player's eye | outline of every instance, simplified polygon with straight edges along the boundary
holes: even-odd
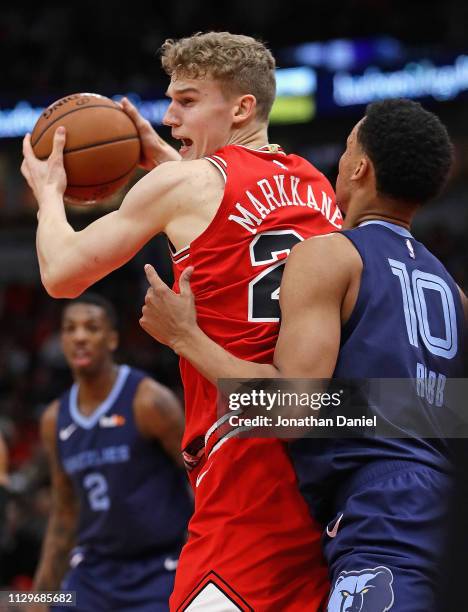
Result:
[[[362,590],[361,593],[361,594],[365,594],[366,593],[371,589],[368,588],[366,588]]]
[[[350,595],[350,593],[348,591],[342,590],[341,593],[343,597],[349,597]]]

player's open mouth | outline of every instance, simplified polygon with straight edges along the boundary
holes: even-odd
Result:
[[[88,352],[82,351],[78,351],[73,354],[72,359],[74,365],[80,367],[89,365],[91,361],[91,356]]]
[[[193,145],[193,141],[191,139],[187,138],[180,138],[181,142],[181,146],[178,152],[182,155],[189,150],[189,148]]]

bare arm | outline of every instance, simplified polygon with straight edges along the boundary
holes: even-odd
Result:
[[[288,259],[281,284],[280,299],[282,318],[280,331],[275,351],[274,363],[284,378],[330,378],[334,370],[339,350],[341,333],[341,310],[350,282],[351,268],[341,252],[342,248],[351,244],[346,239],[335,235],[318,237],[297,245]],[[347,244],[341,244],[341,240],[346,240]]]
[[[58,401],[54,401],[46,410],[41,421],[41,434],[48,456],[51,473],[52,487],[52,509],[49,519],[40,559],[34,580],[34,590],[57,590],[68,567],[68,557],[71,549],[74,545],[78,511],[76,497],[73,490],[72,484],[60,465],[57,453],[56,434],[58,406]]]
[[[273,366],[268,364],[258,364],[244,361],[235,357],[213,341],[198,327],[196,320],[195,300],[190,287],[190,278],[193,270],[191,266],[184,270],[179,279],[180,295],[173,292],[160,278],[151,265],[146,265],[145,270],[150,286],[145,297],[140,324],[145,331],[158,341],[169,346],[178,354],[189,360],[203,376],[215,383],[218,378],[236,377],[241,378],[257,378],[274,377],[278,375],[277,369]]]
[[[36,242],[42,281],[48,292],[54,297],[75,297],[92,284],[129,260],[154,235],[164,230],[179,201],[184,202],[184,183],[186,166],[176,161],[163,164],[141,179],[128,193],[119,209],[103,216],[79,232],[75,232],[66,219],[63,197],[66,186],[66,177],[63,165],[63,150],[66,136],[63,128],[58,128],[54,137],[54,147],[51,155],[47,161],[40,161],[34,156],[29,135],[24,138],[22,171],[34,193],[39,205],[37,237]]]
[[[157,439],[176,464],[183,468],[183,462],[181,452],[181,444],[184,428],[184,418],[182,406],[177,398],[171,390],[150,378],[145,378],[139,385],[134,404],[135,418],[139,430],[144,436]]]
[[[353,279],[359,277],[362,263],[357,252],[347,239],[338,235],[330,235],[307,240],[294,248],[285,267],[280,294],[282,322],[273,365],[255,363],[242,360],[229,353],[209,338],[197,325],[194,299],[189,282],[192,269],[188,268],[183,274],[179,282],[181,292],[178,296],[161,281],[150,265],[146,270],[151,286],[147,294],[140,323],[145,330],[158,340],[170,346],[176,352],[190,361],[203,376],[215,383],[220,378],[259,378],[282,377],[329,378],[333,372],[339,348],[341,324],[344,304]]]

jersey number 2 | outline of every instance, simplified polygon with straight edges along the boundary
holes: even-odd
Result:
[[[90,506],[93,511],[107,511],[110,507],[110,500],[108,494],[108,488],[106,479],[101,473],[93,472],[86,475],[83,481],[83,485],[88,492],[88,498]]]
[[[293,246],[304,239],[296,231],[291,230],[267,231],[255,237],[250,244],[250,257],[252,266],[263,266],[267,264],[271,264],[249,283],[248,306],[248,320],[256,322],[280,322],[279,294],[281,279],[286,261],[286,257],[279,260],[281,254],[288,255]]]

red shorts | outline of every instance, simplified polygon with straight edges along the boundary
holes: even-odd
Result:
[[[312,520],[305,502],[299,492],[295,474],[284,442],[271,439],[239,439],[231,438],[190,474],[195,493],[195,512],[189,524],[189,537],[180,557],[170,607],[172,612],[229,612],[238,610],[262,612],[319,611],[324,606],[329,590],[327,569],[321,551],[319,526]]]

